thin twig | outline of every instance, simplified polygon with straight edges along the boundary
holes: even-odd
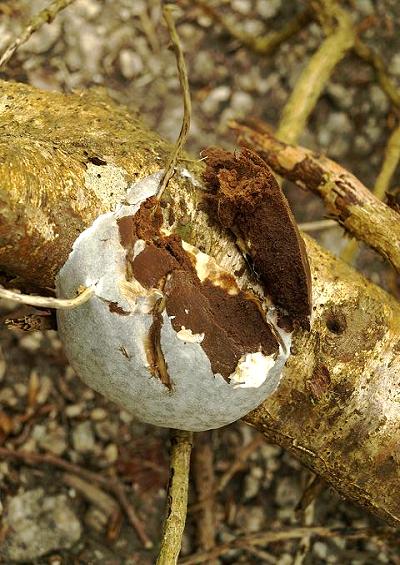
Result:
[[[293,561],[293,565],[302,565],[310,550],[312,541],[312,536],[306,534],[300,541],[295,554]],[[303,518],[301,522],[303,526],[311,526],[314,520],[315,516],[315,499],[310,504],[305,510]]]
[[[241,446],[233,462],[220,478],[214,489],[209,492],[208,496],[203,498],[197,502],[190,505],[189,511],[192,513],[202,511],[204,504],[207,503],[208,499],[212,498],[218,493],[222,492],[235,475],[237,473],[242,470],[247,460],[253,452],[257,450],[261,445],[265,445],[265,439],[262,435],[258,435],[245,446]]]
[[[183,98],[183,103],[184,111],[181,129],[173,150],[166,167],[165,173],[159,191],[158,196],[159,200],[173,175],[178,158],[181,151],[186,142],[190,128],[191,114],[191,100],[188,76],[182,46],[176,28],[172,13],[174,6],[169,4],[163,7],[163,15],[168,28],[176,58],[179,77]]]
[[[398,165],[400,157],[400,124],[392,133],[387,144],[383,163],[375,184],[373,191],[374,195],[382,201],[390,186],[390,183]],[[342,260],[351,265],[355,261],[359,247],[358,241],[353,239],[348,242],[344,248],[340,256]]]
[[[31,313],[21,317],[6,318],[4,324],[9,329],[17,329],[26,332],[39,331],[52,330],[56,330],[57,328],[56,318],[48,311],[42,311],[44,312]]]
[[[17,460],[31,466],[42,465],[49,465],[63,470],[81,477],[90,482],[100,484],[115,496],[123,509],[131,525],[134,529],[145,548],[151,548],[153,544],[146,534],[142,523],[127,499],[123,486],[117,478],[108,478],[100,474],[84,469],[79,466],[53,455],[47,454],[40,454],[24,451],[14,451],[0,446],[0,458]]]
[[[38,296],[23,294],[5,289],[0,288],[0,298],[7,299],[20,303],[41,308],[66,309],[72,309],[82,305],[88,301],[94,295],[94,290],[91,286],[90,288],[86,288],[77,296],[73,298],[65,299],[56,298],[52,297]]]
[[[109,518],[113,515],[115,511],[119,509],[118,505],[114,498],[107,494],[92,482],[85,480],[74,473],[64,473],[61,478],[65,484],[80,493],[84,498],[97,507]]]
[[[354,44],[355,34],[352,23],[347,13],[329,0],[321,0],[315,3],[323,16],[329,16],[337,21],[337,28],[327,36],[301,73],[284,107],[276,134],[279,139],[289,143],[295,143],[305,128],[307,121],[330,77],[335,68]]]
[[[244,46],[256,53],[262,55],[269,55],[275,51],[281,44],[295,35],[309,23],[312,19],[312,13],[309,9],[304,10],[297,14],[290,20],[278,31],[272,31],[265,36],[259,37],[247,33],[243,31],[234,24],[233,24],[211,5],[206,0],[196,0],[195,4],[201,8],[203,12],[213,19],[213,21],[220,25],[230,36],[238,41]]]
[[[307,536],[319,538],[338,538],[354,539],[389,538],[397,536],[397,531],[386,527],[379,528],[333,528],[317,526],[311,527],[289,527],[262,533],[257,533],[239,537],[232,541],[217,546],[208,552],[199,552],[181,560],[179,565],[195,565],[201,563],[208,563],[211,559],[215,559],[226,553],[235,549],[246,549],[250,546],[264,546],[270,543],[275,543],[290,540],[300,539]]]
[[[322,220],[302,223],[298,224],[299,229],[300,229],[305,232],[310,232],[328,229],[332,228],[337,226],[337,222],[335,220],[329,219],[324,219],[326,220]]]
[[[278,558],[269,554],[265,551],[249,545],[250,546],[244,546],[243,548],[244,550],[260,559],[262,563],[269,563],[274,565],[278,562]]]
[[[193,432],[178,430],[171,430],[171,451],[170,474],[167,497],[167,511],[164,523],[163,534],[160,550],[157,561],[157,565],[173,565],[177,563],[182,543],[182,538],[186,519],[189,481],[190,457],[193,439]]]
[[[11,43],[0,58],[0,69],[6,65],[14,54],[20,45],[26,42],[32,34],[42,27],[46,23],[51,23],[59,12],[61,11],[71,4],[75,0],[54,0],[50,5],[33,16],[33,17],[29,23],[24,29],[20,35],[15,39]]]
[[[325,484],[318,476],[311,474],[311,479],[309,479],[310,473],[305,469],[302,474],[304,482],[308,481],[303,492],[301,499],[297,505],[295,510],[297,519],[300,525],[305,526],[312,526],[315,518],[315,504],[318,496]],[[302,565],[310,549],[312,540],[308,535],[300,540],[295,556],[293,560],[293,565]]]
[[[400,124],[393,131],[389,138],[386,148],[383,164],[375,184],[373,191],[376,197],[382,200],[389,189],[391,180],[399,163],[400,155]]]
[[[135,511],[129,501],[124,488],[121,482],[113,479],[111,483],[112,489],[125,513],[129,521],[135,530],[139,538],[143,544],[146,549],[150,549],[154,546],[152,542],[147,535],[144,529],[143,523],[141,521],[138,517]]]
[[[354,45],[354,50],[358,57],[371,65],[375,72],[378,81],[381,88],[385,93],[391,102],[396,108],[400,108],[400,92],[396,85],[390,77],[384,61],[381,56],[359,38],[357,38]]]
[[[297,517],[301,516],[305,512],[308,507],[316,498],[326,486],[326,483],[320,477],[315,475],[308,484],[304,490],[302,494],[301,498],[296,506],[295,510]]]
[[[198,500],[203,502],[201,510],[196,516],[197,526],[198,549],[203,550],[211,550],[215,545],[215,535],[216,527],[215,522],[214,499],[213,493],[215,480],[213,459],[212,438],[212,431],[208,431],[196,435],[192,459],[192,472]],[[209,565],[213,565],[212,561]]]
[[[262,435],[258,435],[246,445],[241,447],[238,451],[235,460],[232,464],[222,476],[219,481],[217,487],[217,492],[222,492],[235,474],[241,470],[246,461],[250,456],[253,453],[262,445],[265,445],[265,439]]]

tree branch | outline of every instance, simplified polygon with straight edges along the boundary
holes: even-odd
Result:
[[[275,172],[293,182],[301,188],[307,188],[322,198],[328,211],[347,231],[358,239],[366,243],[391,262],[396,269],[400,272],[400,224],[396,212],[383,203],[353,175],[336,163],[326,157],[299,146],[294,146],[281,142],[264,128],[255,124],[251,126],[234,122],[231,126],[238,135],[239,142],[256,150]]]
[[[312,332],[298,330],[293,337],[292,349],[279,389],[258,408],[246,417],[246,421],[264,433],[271,440],[286,448],[341,493],[393,524],[400,525],[400,501],[398,494],[400,427],[399,377],[400,371],[400,307],[393,298],[323,250],[310,238],[304,237],[313,283]],[[71,95],[40,91],[22,84],[0,83],[0,176],[1,180],[0,215],[0,267],[9,276],[19,276],[14,285],[25,286],[33,282],[40,288],[53,287],[55,275],[68,256],[74,239],[100,214],[115,207],[123,199],[130,182],[164,168],[171,147],[148,130],[122,107],[116,105],[98,91]],[[163,196],[162,209],[166,227],[212,256],[226,271],[244,273],[236,277],[244,290],[252,285],[247,266],[232,237],[209,219],[202,205],[203,191],[201,182],[202,162],[181,161]]]
[[[315,9],[321,13],[323,17],[328,17],[336,22],[336,27],[329,33],[318,49],[312,56],[302,71],[284,107],[277,132],[277,137],[289,143],[295,143],[305,128],[307,121],[332,73],[336,66],[353,46],[355,38],[355,32],[351,21],[347,13],[330,0],[316,0]]]

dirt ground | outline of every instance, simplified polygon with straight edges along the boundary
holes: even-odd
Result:
[[[69,367],[56,331],[26,332],[0,324],[0,447],[53,455],[53,460],[16,461],[0,454],[0,503],[5,521],[14,527],[0,529],[2,563],[69,564],[153,564],[161,529],[168,475],[168,431],[141,424],[85,386]],[[77,0],[50,25],[46,25],[21,47],[1,77],[26,82],[44,89],[70,90],[104,86],[112,97],[137,112],[165,138],[175,140],[181,124],[182,103],[174,58],[157,0]],[[185,50],[193,101],[193,120],[188,148],[195,155],[210,143],[233,149],[235,141],[228,127],[228,120],[254,116],[276,126],[283,105],[301,69],[324,37],[318,25],[312,22],[270,56],[255,55],[230,36],[190,0],[179,2],[178,28]],[[232,542],[237,536],[283,527],[298,528],[302,523],[341,528],[378,527],[380,523],[324,486],[304,516],[294,512],[312,475],[278,447],[259,441],[260,433],[239,422],[203,436],[204,442],[212,447],[215,482],[227,482],[214,499],[215,539],[218,544]],[[381,165],[386,141],[399,116],[377,84],[373,70],[354,55],[349,55],[336,69],[301,139],[303,145],[326,152],[372,187]],[[214,563],[342,564],[400,563],[400,538],[388,540],[368,537],[353,540],[342,534],[333,538],[313,538],[304,557],[300,556],[301,539],[228,550]],[[400,86],[400,3],[396,0],[349,0],[346,4],[356,24],[363,23],[363,38],[381,53],[393,80]],[[211,3],[249,35],[260,36],[280,27],[306,4],[300,1],[266,0],[219,0]],[[0,53],[36,11],[48,3],[40,1],[0,0]],[[354,260],[358,269],[399,297],[399,282],[390,268],[373,252],[362,246]],[[299,222],[323,219],[325,209],[316,197],[289,186],[284,187]],[[199,545],[198,508],[193,475],[182,557],[197,551]],[[127,494],[129,508],[134,509],[148,537],[155,545],[147,550],[126,515],[126,502],[116,491],[114,476]],[[339,255],[348,241],[339,227],[312,233],[328,248]],[[2,301],[0,321],[24,315],[28,311]],[[200,466],[210,464],[210,455],[198,454]],[[400,169],[392,182],[393,190],[400,185]],[[60,459],[73,464],[74,468],[61,467]],[[103,478],[99,481],[87,474],[88,470]]]

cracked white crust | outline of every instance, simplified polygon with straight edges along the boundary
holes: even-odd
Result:
[[[59,333],[71,363],[84,382],[133,414],[139,420],[161,426],[198,431],[220,427],[237,420],[256,407],[277,388],[283,367],[289,354],[291,337],[287,333],[275,358],[256,352],[249,352],[240,360],[228,383],[220,374],[213,374],[210,361],[201,345],[204,335],[194,334],[188,327],[176,332],[166,312],[162,313],[163,324],[161,328],[160,343],[172,385],[171,391],[151,372],[147,352],[150,328],[153,322],[152,309],[162,296],[161,291],[144,289],[137,281],[127,281],[125,266],[126,251],[120,242],[117,218],[135,214],[144,200],[157,193],[162,171],[132,185],[124,203],[116,211],[101,215],[76,241],[70,256],[57,277],[57,293],[59,297],[71,296],[79,286],[95,285],[95,296],[87,303],[78,309],[57,312]],[[199,271],[205,276],[207,271],[212,282],[223,287],[227,280],[221,276],[224,272],[211,258],[185,243],[185,250],[195,255]],[[122,310],[123,314],[110,311],[110,302]],[[137,243],[136,253],[143,251],[143,244]],[[282,333],[271,320],[275,332]],[[227,292],[236,292],[232,286]]]

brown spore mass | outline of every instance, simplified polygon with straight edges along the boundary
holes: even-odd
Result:
[[[265,320],[261,306],[255,297],[238,289],[238,294],[230,295],[221,286],[216,286],[207,280],[201,282],[197,275],[191,255],[184,250],[180,239],[177,235],[165,236],[160,234],[160,223],[153,213],[149,213],[149,206],[142,210],[143,204],[138,213],[119,222],[121,243],[128,249],[127,260],[130,264],[130,271],[138,282],[146,288],[162,288],[165,299],[165,309],[171,320],[174,329],[178,332],[184,327],[196,334],[204,333],[204,339],[201,344],[209,359],[214,373],[219,373],[226,379],[234,372],[241,357],[247,353],[261,352],[266,355],[278,354],[279,344],[269,325]],[[158,310],[154,316],[154,322],[149,336],[152,359],[160,361],[160,350],[159,339],[162,322],[162,318]],[[132,248],[138,238],[146,240],[147,246],[133,259]]]
[[[130,254],[133,250],[133,246],[137,240],[142,239],[146,241],[150,241],[155,233],[158,234],[162,224],[163,218],[156,197],[151,197],[144,201],[134,216],[125,216],[117,220],[120,236],[121,243]]]
[[[251,300],[242,292],[234,296],[228,295],[223,288],[215,286],[210,282],[199,283],[198,279],[191,272],[173,271],[166,285],[168,315],[176,316],[172,321],[175,330],[179,331],[181,327],[190,328],[194,334],[204,333],[204,338],[201,344],[210,359],[212,367],[214,373],[219,373],[226,378],[234,372],[241,357],[247,353],[253,353],[259,351],[266,355],[276,354],[278,350],[278,345],[257,304]]]
[[[209,212],[221,225],[232,230],[245,243],[253,263],[254,270],[274,304],[286,313],[293,325],[298,325],[309,330],[311,309],[311,275],[304,244],[287,201],[270,169],[259,156],[247,149],[242,149],[241,154],[235,154],[216,148],[210,148],[205,151],[207,166],[204,177],[208,190],[205,196]]]

